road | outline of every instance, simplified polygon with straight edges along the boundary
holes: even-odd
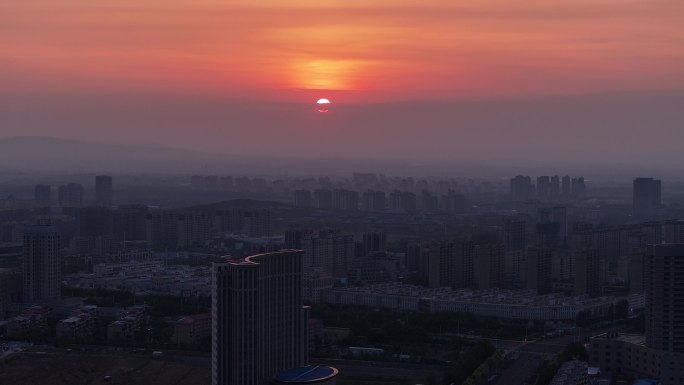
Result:
[[[498,348],[503,350],[507,353],[513,355],[518,355],[516,359],[506,368],[502,371],[494,385],[524,385],[526,381],[546,359],[550,358],[561,352],[566,346],[574,342],[581,342],[587,337],[605,333],[610,331],[614,331],[620,328],[619,326],[611,326],[605,328],[594,330],[584,329],[578,330],[578,334],[574,335],[565,335],[540,341],[531,341],[527,342],[504,340],[489,340]]]

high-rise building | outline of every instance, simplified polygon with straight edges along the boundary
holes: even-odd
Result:
[[[562,184],[561,188],[561,192],[562,196],[567,198],[571,196],[571,179],[570,177],[566,175],[566,176],[562,177],[561,184]]]
[[[317,268],[328,274],[336,278],[344,278],[349,270],[354,253],[354,240],[352,235],[341,234],[332,230],[322,230],[317,233],[308,234],[302,239],[302,243],[304,252],[304,264],[306,268]]]
[[[525,279],[527,288],[536,290],[538,294],[545,294],[551,292],[551,283],[552,277],[551,273],[552,263],[552,250],[547,248],[528,248],[525,261],[526,269]]]
[[[340,210],[358,210],[359,206],[359,195],[357,191],[341,189],[335,189],[332,194],[332,208]]]
[[[309,190],[295,190],[294,193],[294,205],[298,207],[311,207],[312,203],[312,198],[311,191]]]
[[[550,178],[550,185],[549,196],[552,198],[558,198],[560,195],[560,179],[558,175],[555,175]]]
[[[58,198],[59,206],[64,209],[71,209],[81,207],[83,202],[84,193],[84,189],[82,185],[75,183],[70,183],[66,185],[59,186],[58,191]]]
[[[252,181],[250,178],[246,177],[236,177],[238,178],[234,178],[234,189],[236,193],[244,194],[248,194],[252,192]]]
[[[51,207],[51,186],[47,185],[39,185],[41,184],[35,186],[34,192],[35,194],[35,204],[36,208],[47,208]]]
[[[546,199],[550,196],[551,188],[551,182],[549,176],[539,176],[541,177],[537,177],[537,183],[536,187],[537,191],[537,197],[541,199]]]
[[[577,178],[572,178],[571,183],[571,193],[572,197],[579,199],[581,199],[585,198],[586,194],[586,190],[585,181],[584,177],[581,177]]]
[[[96,190],[96,201],[99,205],[107,207],[111,206],[113,202],[113,182],[111,176],[95,176]]]
[[[314,366],[306,368],[308,356],[308,308],[303,306],[302,287],[302,252],[298,250],[284,250],[277,252],[236,259],[229,259],[213,265],[212,297],[212,385],[261,385],[284,380],[296,372],[311,374],[320,371],[320,377],[311,382],[326,381],[338,372],[330,367],[323,371]]]
[[[60,298],[60,281],[59,240],[56,228],[50,225],[49,221],[44,221],[39,224],[27,228],[24,234],[22,271],[23,275],[24,302],[36,302]]]
[[[567,208],[563,206],[556,206],[551,209],[551,221],[559,224],[559,236],[563,242],[568,236],[568,227],[567,212]]]
[[[453,190],[449,190],[447,194],[441,197],[441,206],[444,210],[449,211],[453,211],[459,213],[463,213],[466,209],[466,199],[464,195],[457,193]]]
[[[684,353],[684,244],[661,244],[659,245],[650,245],[645,265],[646,323],[646,344],[650,348],[671,352]]]
[[[506,251],[524,250],[526,245],[526,223],[521,220],[512,220],[504,222],[504,246]]]
[[[96,207],[85,207],[78,209],[76,217],[77,218],[78,230],[79,235],[83,237],[96,237],[109,236],[113,235],[113,215],[112,210],[106,207]]]
[[[387,237],[386,233],[382,232],[371,232],[362,234],[362,238],[363,256],[371,256],[376,253],[385,253],[387,249]]]
[[[325,189],[318,189],[314,191],[313,198],[313,207],[320,209],[332,209],[333,205],[333,195],[331,190]]]
[[[149,209],[145,206],[139,205],[127,205],[125,206],[120,206],[113,214],[113,229],[116,239],[123,241],[141,241],[146,239],[146,217]]]
[[[368,190],[362,194],[362,199],[361,206],[364,211],[381,211],[385,209],[387,205],[387,201],[385,192],[383,191]]]
[[[223,176],[225,177],[221,177],[219,181],[220,187],[222,191],[233,191],[233,178],[230,176]]]
[[[415,212],[417,209],[417,198],[415,194],[411,192],[407,191],[401,191],[395,190],[390,193],[389,198],[389,207],[394,210],[403,210],[409,212]]]
[[[461,267],[459,261],[459,244],[451,242],[432,243],[429,248],[429,253],[427,256],[427,283],[429,287],[458,287],[458,279],[457,275]]]
[[[525,200],[531,198],[534,193],[534,186],[531,182],[531,177],[527,176],[518,175],[510,180],[510,191],[511,197],[515,200]]]
[[[661,181],[651,178],[636,178],[633,183],[633,209],[634,215],[638,218],[650,218],[655,216],[657,211],[661,204]]]
[[[536,227],[537,229],[537,241],[539,246],[543,248],[548,248],[553,249],[557,248],[559,240],[560,225],[556,222],[547,222],[545,223],[538,223]]]
[[[474,246],[473,263],[474,286],[479,289],[483,289],[497,287],[502,287],[505,274],[505,264],[503,251],[503,247],[498,244],[490,244],[486,245],[478,245]]]
[[[684,243],[684,220],[671,220],[665,222],[663,231],[664,243]]]
[[[575,253],[574,272],[574,294],[579,295],[588,295],[593,297],[601,295],[601,274],[599,250],[597,249],[584,249]]]

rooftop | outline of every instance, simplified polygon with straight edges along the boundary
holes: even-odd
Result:
[[[176,322],[179,324],[191,324],[195,322],[196,321],[207,320],[211,319],[211,314],[207,313],[203,314],[200,314],[185,316],[181,318]]]
[[[311,365],[289,370],[284,372],[282,372],[275,376],[276,383],[314,383],[323,381],[334,377],[338,374],[338,370],[332,367],[320,365]]]

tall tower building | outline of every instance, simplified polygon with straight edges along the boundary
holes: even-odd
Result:
[[[35,302],[53,299],[60,297],[60,268],[58,243],[58,235],[55,227],[51,226],[47,220],[37,225],[29,227],[24,233],[23,250],[23,293],[25,302]]]
[[[75,183],[70,183],[66,185],[59,186],[58,191],[58,201],[61,208],[66,209],[71,209],[81,207],[83,202],[84,190],[83,186],[79,184]]]
[[[304,264],[306,268],[318,268],[329,274],[337,278],[346,277],[349,270],[354,253],[354,240],[352,235],[342,234],[332,230],[322,230],[317,233],[308,234],[302,238],[301,242],[304,250]]]
[[[96,188],[96,201],[99,205],[107,207],[111,206],[113,202],[113,184],[111,176],[95,176]]]
[[[646,344],[650,348],[672,352],[684,353],[684,244],[662,244],[658,245],[650,245],[646,259],[645,268],[646,318]]]
[[[661,204],[661,181],[650,178],[636,178],[633,183],[633,209],[634,215],[638,218],[650,218],[655,216],[657,210]]]
[[[362,234],[363,256],[371,256],[376,253],[385,253],[387,250],[387,237],[386,233],[382,232],[370,232]]]
[[[571,178],[567,175],[561,178],[561,195],[567,198],[571,196]]]
[[[525,200],[531,198],[534,194],[534,187],[529,176],[518,175],[510,180],[510,193],[512,198],[516,200]]]
[[[302,250],[285,250],[237,259],[229,259],[213,265],[212,300],[212,385],[260,385],[269,383],[281,373],[305,366],[307,361],[307,308],[303,306],[302,291]]]
[[[557,198],[560,194],[560,179],[558,175],[555,175],[550,178],[550,196],[553,198]]]
[[[577,178],[572,178],[571,183],[571,193],[574,198],[576,198],[580,199],[585,198],[586,194],[586,190],[585,181],[584,177],[581,177]]]
[[[601,295],[601,266],[599,250],[597,249],[585,249],[580,251],[576,252],[575,256],[574,271],[574,295],[588,295],[593,297]]]
[[[545,294],[551,292],[551,283],[552,277],[551,273],[552,263],[552,251],[547,248],[528,248],[525,261],[526,267],[526,273],[525,275],[527,288],[536,290],[538,294]]]
[[[551,192],[551,182],[549,176],[537,176],[537,182],[536,186],[537,198],[544,199],[548,198]]]
[[[505,264],[504,260],[503,247],[498,244],[491,244],[487,245],[478,245],[474,246],[473,263],[474,286],[479,289],[483,289],[495,287],[502,287],[505,270]]]
[[[526,223],[522,220],[511,220],[504,223],[504,245],[506,251],[524,250],[526,245]]]

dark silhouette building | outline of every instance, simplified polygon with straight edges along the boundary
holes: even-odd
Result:
[[[113,181],[111,176],[95,176],[96,189],[96,201],[99,205],[107,207],[111,206],[113,202]]]
[[[646,343],[648,347],[671,352],[684,353],[684,244],[662,244],[649,246],[649,251],[646,258],[645,271],[646,318]]]
[[[58,198],[59,206],[63,209],[71,209],[81,207],[83,203],[84,193],[84,187],[80,184],[74,183],[70,183],[66,185],[59,186],[58,191]]]
[[[60,281],[59,240],[57,229],[50,225],[49,221],[42,221],[41,223],[28,228],[24,234],[22,271],[23,275],[23,289],[24,301],[32,303],[60,298]]]
[[[651,178],[636,178],[633,183],[633,211],[635,216],[640,219],[651,218],[655,216],[657,210],[661,204],[661,181]]]

